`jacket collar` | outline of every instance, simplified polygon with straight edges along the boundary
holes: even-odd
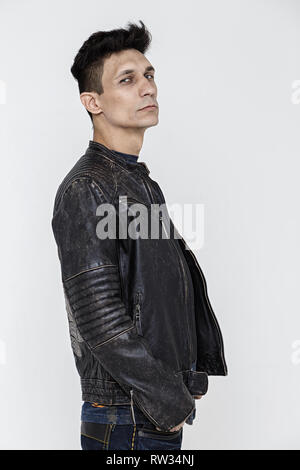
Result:
[[[108,159],[115,163],[117,163],[126,169],[130,171],[135,170],[139,170],[147,175],[151,172],[145,162],[141,161],[135,162],[130,162],[125,158],[119,155],[112,150],[100,143],[89,139],[89,144],[86,153],[96,152],[98,156],[103,156]]]

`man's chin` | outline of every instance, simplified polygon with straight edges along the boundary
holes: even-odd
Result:
[[[138,127],[141,127],[146,128],[156,126],[159,122],[159,118],[157,117],[154,119],[145,119],[141,121],[139,121]]]

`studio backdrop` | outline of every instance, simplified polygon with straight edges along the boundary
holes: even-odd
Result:
[[[2,294],[0,324],[0,449],[80,449],[80,384],[71,349],[56,246],[51,227],[51,220],[55,193],[62,179],[84,153],[92,136],[91,122],[79,98],[78,87],[70,72],[72,61],[81,44],[95,31],[124,27],[130,21],[143,21],[152,34],[152,44],[146,56],[155,67],[160,117],[159,125],[147,130],[139,159],[148,165],[153,179],[159,181],[168,203],[190,204],[202,206],[203,221],[199,233],[201,243],[193,250],[206,276],[209,297],[222,330],[229,376],[209,377],[209,390],[201,400],[196,400],[197,418],[192,426],[184,425],[183,449],[299,449],[300,327],[299,277],[300,273],[299,167],[300,77],[299,47],[300,41],[300,3],[295,0],[200,0],[152,2],[130,1],[70,1],[2,0],[0,4],[0,102]]]

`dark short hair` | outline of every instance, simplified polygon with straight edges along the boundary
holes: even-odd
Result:
[[[141,27],[131,22],[127,23],[127,29],[116,29],[108,31],[99,31],[92,34],[82,45],[74,59],[73,65],[70,70],[74,78],[78,81],[79,93],[86,92],[96,92],[100,95],[104,91],[102,87],[101,79],[103,71],[104,60],[109,57],[112,53],[133,48],[144,54],[151,42],[152,38],[150,33],[140,19]],[[93,123],[92,113],[87,110],[87,111]]]

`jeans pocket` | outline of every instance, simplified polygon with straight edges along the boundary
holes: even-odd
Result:
[[[99,423],[87,422],[81,421],[81,442],[82,450],[103,450],[108,449],[112,426],[111,424]]]

